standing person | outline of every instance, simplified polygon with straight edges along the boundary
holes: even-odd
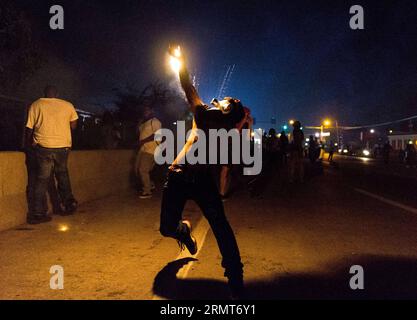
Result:
[[[282,131],[280,137],[280,148],[281,160],[281,164],[287,165],[287,156],[289,141],[288,136],[287,136],[285,131]]]
[[[331,140],[330,145],[329,152],[328,161],[328,162],[332,163],[333,161],[333,160],[335,149],[334,143]]]
[[[294,182],[296,180],[303,183],[304,177],[303,149],[304,134],[301,128],[301,124],[299,121],[295,121],[293,125],[293,130],[291,146],[290,161],[290,182]]]
[[[23,137],[23,150],[25,154],[25,162],[27,173],[27,178],[26,195],[28,211],[28,217],[32,214],[36,213],[35,208],[34,193],[35,195],[35,187],[38,169],[36,154],[36,150],[33,145],[33,137],[28,141],[24,132]],[[58,214],[62,212],[61,205],[58,192],[56,186],[55,175],[52,171],[48,186],[48,191],[52,206],[53,213]],[[28,106],[23,126],[26,131],[26,123],[27,123],[30,106]],[[48,211],[48,204],[46,194],[43,201],[44,207],[44,212]]]
[[[231,185],[231,172],[234,167],[230,164],[221,166],[219,184],[219,190],[221,198],[223,202],[227,201]],[[236,125],[236,129],[241,133],[243,129],[251,130],[252,125],[253,123],[253,119],[250,113],[251,113],[250,109],[244,106],[244,118]],[[228,149],[229,153],[229,160],[231,164],[231,157],[232,145],[229,139]],[[228,128],[229,131],[232,128]]]
[[[406,167],[409,168],[415,165],[415,155],[416,153],[414,145],[412,142],[409,142],[406,147],[405,152],[406,156],[405,157],[406,163]]]
[[[274,169],[279,163],[279,155],[278,157],[280,150],[280,141],[278,137],[277,136],[276,131],[273,127],[269,130],[266,149],[267,151],[267,159],[271,167],[271,169]]]
[[[103,116],[102,123],[100,129],[102,145],[101,147],[106,150],[117,149],[118,146],[121,140],[121,134],[115,123],[114,118],[111,112],[107,111],[103,114]]]
[[[309,143],[308,154],[310,162],[313,164],[317,161],[316,157],[318,145],[313,135],[310,135],[309,139]]]
[[[72,104],[64,100],[58,99],[58,90],[53,86],[47,86],[44,91],[45,97],[34,102],[29,109],[28,118],[26,126],[26,144],[33,146],[36,159],[37,170],[33,197],[34,199],[34,211],[29,213],[27,220],[28,224],[37,224],[47,222],[51,220],[47,215],[47,210],[45,207],[45,198],[52,172],[54,172],[58,183],[58,190],[61,202],[64,207],[64,211],[61,215],[68,215],[72,214],[76,211],[78,204],[73,195],[71,187],[67,164],[68,158],[72,144],[71,131],[76,128],[78,117],[76,110]]]
[[[145,105],[144,109],[142,122],[139,126],[139,150],[135,166],[137,175],[139,176],[142,183],[142,191],[140,195],[140,199],[148,199],[152,197],[152,192],[155,187],[150,177],[150,173],[155,165],[154,154],[158,144],[154,140],[155,134],[161,127],[161,123],[155,116],[152,107],[149,105]]]
[[[210,108],[202,102],[195,88],[192,84],[182,56],[177,53],[176,57],[181,61],[181,67],[179,73],[181,85],[189,103],[190,109],[194,116],[193,125],[193,132],[183,149],[170,167],[167,181],[164,188],[161,209],[161,222],[160,231],[163,236],[176,239],[182,247],[186,247],[192,255],[197,254],[197,243],[191,232],[191,222],[182,220],[182,213],[187,199],[193,199],[202,210],[212,229],[217,241],[222,257],[222,265],[225,269],[225,275],[229,281],[229,286],[231,290],[232,298],[240,298],[243,294],[243,265],[241,261],[239,250],[233,231],[225,215],[223,204],[210,168],[207,164],[181,164],[183,159],[198,136],[196,130],[201,129],[207,136],[210,129],[234,128],[244,117],[244,111],[240,100],[229,98],[214,104],[215,108]]]
[[[384,144],[383,148],[382,152],[383,152],[384,163],[387,164],[389,164],[390,157],[390,153],[392,148],[390,142],[388,141]]]

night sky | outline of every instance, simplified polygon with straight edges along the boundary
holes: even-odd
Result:
[[[95,103],[111,106],[113,98],[112,89],[129,85],[140,89],[156,79],[169,83],[173,81],[165,66],[165,52],[170,43],[179,42],[188,53],[191,71],[197,75],[200,85],[200,93],[206,102],[217,94],[219,84],[227,65],[236,64],[227,94],[239,98],[252,109],[257,121],[268,120],[274,115],[280,124],[291,118],[301,119],[305,124],[316,125],[325,117],[337,118],[342,125],[365,124],[379,122],[417,114],[417,4],[416,0],[404,1],[333,1],[290,0],[286,1],[169,1],[132,1],[128,0],[108,1],[47,1],[41,0],[33,1],[17,0],[33,22],[34,35],[48,61],[31,82],[32,92],[39,92],[45,83],[56,82],[65,97],[88,108]],[[65,31],[53,31],[49,29],[49,6],[60,3],[65,9]],[[349,7],[359,3],[365,8],[365,31],[354,31],[349,28]]]

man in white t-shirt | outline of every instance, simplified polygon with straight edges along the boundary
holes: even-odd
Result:
[[[26,147],[30,147],[34,149],[36,160],[37,170],[34,194],[34,212],[29,212],[27,222],[30,224],[37,224],[50,221],[52,219],[47,214],[44,201],[52,172],[54,172],[57,180],[60,199],[64,207],[63,215],[73,214],[77,207],[77,202],[73,196],[68,172],[67,163],[70,150],[72,146],[71,131],[76,128],[78,117],[76,110],[72,104],[64,100],[58,99],[58,92],[56,88],[52,86],[48,86],[45,90],[45,98],[38,99],[30,106],[26,126]]]
[[[140,199],[148,199],[152,197],[152,190],[154,186],[153,182],[151,181],[150,174],[155,164],[154,157],[154,153],[157,147],[157,144],[154,140],[155,133],[161,128],[161,122],[155,117],[151,106],[145,106],[142,123],[139,126],[139,150],[135,166],[137,175],[139,176],[142,183],[142,192],[140,195]]]

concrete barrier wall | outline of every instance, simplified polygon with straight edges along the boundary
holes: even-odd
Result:
[[[69,160],[69,169],[73,192],[78,201],[81,203],[128,191],[131,186],[131,176],[133,165],[134,155],[133,151],[127,150],[115,150],[109,151],[95,150],[93,151],[75,151],[71,152]],[[14,152],[0,152],[0,230],[12,228],[25,223],[27,211],[26,193],[27,175],[25,164],[25,157],[24,153]]]

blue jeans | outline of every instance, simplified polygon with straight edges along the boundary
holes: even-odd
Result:
[[[70,148],[55,149],[45,148],[38,146],[35,148],[37,167],[37,173],[34,194],[34,208],[35,214],[39,215],[46,214],[45,199],[52,172],[55,172],[55,176],[57,180],[59,197],[61,201],[65,206],[75,200],[72,192],[68,170],[67,165]]]
[[[208,169],[194,169],[186,168],[181,172],[169,172],[168,178],[164,187],[161,210],[160,232],[164,236],[179,239],[178,226],[182,218],[182,213],[187,199],[194,200],[201,209],[205,217],[209,223],[216,239],[222,256],[222,265],[225,270],[225,276],[230,279],[243,277],[243,264],[242,264],[238,246],[232,229],[225,215],[224,208],[216,185]]]

